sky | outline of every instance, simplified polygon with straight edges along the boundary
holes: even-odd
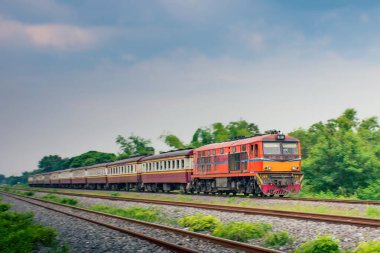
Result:
[[[158,137],[164,133],[173,133],[188,143],[196,129],[217,122],[225,123],[242,119],[258,124],[261,130],[278,129],[286,133],[301,127],[306,128],[314,123],[337,117],[347,108],[356,108],[359,118],[379,116],[380,100],[380,1],[323,0],[317,1],[291,0],[287,1],[219,0],[158,0],[154,1],[120,0],[105,1],[99,0],[68,1],[48,0],[1,0],[0,8],[0,173],[9,176],[36,169],[42,156],[56,154],[62,157],[70,157],[92,150],[116,153],[120,151],[115,141],[117,135],[128,136],[132,133],[151,140],[157,151],[170,150]]]

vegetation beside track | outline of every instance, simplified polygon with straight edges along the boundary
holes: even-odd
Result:
[[[57,246],[57,231],[53,228],[40,225],[33,221],[34,214],[30,212],[13,212],[9,211],[11,205],[0,201],[0,252],[7,253],[27,253],[32,252],[40,247],[48,247],[48,252],[57,253],[62,253],[70,251],[66,245],[61,247]]]

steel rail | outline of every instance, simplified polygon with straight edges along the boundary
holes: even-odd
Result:
[[[247,198],[255,199],[282,200],[286,201],[289,200],[299,201],[316,202],[341,203],[350,204],[373,205],[380,205],[380,201],[376,200],[365,200],[343,199],[334,199],[320,198],[298,197],[261,197],[247,196],[239,195],[235,195],[232,197]],[[180,195],[183,193],[171,192],[144,192],[127,191],[124,193],[155,194],[165,194],[176,195]],[[187,193],[184,195],[195,196],[199,196],[222,197],[229,197],[224,195],[215,195],[191,193]],[[81,191],[95,191],[97,190],[81,189],[68,189],[66,190]],[[32,191],[35,189],[25,188],[18,188],[19,190]],[[111,191],[113,190],[101,190],[107,192],[114,192],[119,190]],[[62,188],[53,188],[56,189],[66,189]]]
[[[289,218],[309,220],[342,224],[346,224],[358,226],[380,227],[380,219],[367,218],[361,217],[355,217],[338,215],[334,215],[292,211],[274,210],[260,208],[246,207],[241,207],[224,205],[210,204],[163,200],[159,200],[139,198],[105,196],[93,194],[76,193],[56,192],[40,190],[36,192],[43,192],[59,194],[71,196],[84,197],[97,198],[111,200],[125,201],[145,203],[153,204],[166,205],[198,208],[203,209],[223,211],[230,212],[234,212],[255,215],[260,215],[273,216],[285,218]]]
[[[69,213],[39,204],[25,199],[29,199],[59,206],[67,207],[72,209],[95,214],[124,221],[131,222],[170,232],[204,240],[230,248],[242,250],[249,253],[281,253],[280,251],[243,243],[222,238],[202,234],[193,232],[158,224],[138,220],[114,215],[96,211],[48,201],[32,197],[27,197],[1,192],[1,194],[21,200],[44,208],[62,213],[94,223],[138,237],[177,252],[199,252],[187,248],[151,237],[126,229],[115,226]]]

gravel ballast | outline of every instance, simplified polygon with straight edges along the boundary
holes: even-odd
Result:
[[[352,249],[356,247],[359,242],[365,241],[380,240],[380,229],[368,227],[361,227],[349,225],[344,225],[322,222],[283,218],[259,215],[250,215],[239,213],[215,211],[188,207],[179,207],[163,205],[148,204],[133,202],[109,200],[85,197],[78,197],[70,196],[68,197],[78,199],[80,205],[86,207],[97,204],[101,204],[119,207],[141,206],[145,207],[156,206],[168,217],[173,219],[177,219],[187,215],[191,215],[196,213],[200,213],[208,215],[212,215],[218,218],[223,222],[237,221],[258,222],[263,222],[273,224],[273,231],[286,231],[295,239],[293,245],[288,245],[279,249],[282,251],[287,252],[291,252],[299,245],[309,240],[313,240],[316,236],[320,235],[329,234],[340,240],[343,249]],[[251,241],[252,244],[260,243],[260,240]],[[40,193],[36,193],[36,196],[41,196],[46,194]]]
[[[165,252],[167,251],[155,245],[121,233],[95,225],[89,223],[72,217],[39,207],[33,205],[25,202],[8,197],[4,197],[3,201],[13,204],[12,210],[17,211],[32,211],[36,212],[36,221],[45,225],[49,225],[58,229],[60,235],[59,239],[65,241],[69,245],[72,252]],[[129,222],[125,222],[118,219],[107,217],[101,215],[93,214],[65,207],[58,207],[53,204],[43,204],[45,205],[72,213],[116,226],[129,229],[143,234],[152,237],[169,242],[175,243],[184,247],[193,249],[202,252],[239,252],[239,251],[231,249],[205,241],[160,230]],[[78,233],[82,235],[88,233],[82,237],[77,237]],[[83,245],[89,245],[89,248],[83,248]],[[83,226],[81,223],[87,223]]]

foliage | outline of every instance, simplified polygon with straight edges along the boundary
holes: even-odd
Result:
[[[53,202],[69,205],[73,205],[73,206],[77,205],[78,201],[77,200],[72,198],[60,197],[56,195],[52,194],[48,194],[44,196],[43,195],[42,199]]]
[[[77,156],[73,157],[68,160],[70,160],[69,167],[73,168],[85,166],[90,166],[96,164],[115,161],[116,157],[115,154],[111,153],[106,153],[95,151],[90,151]]]
[[[0,213],[4,212],[10,209],[11,205],[10,207],[10,204],[2,202],[0,202]]]
[[[281,232],[276,232],[267,234],[264,241],[265,246],[269,246],[278,248],[279,247],[285,245],[285,244],[293,242],[293,240],[286,231],[279,231]]]
[[[361,242],[353,252],[354,253],[373,253],[380,252],[380,242],[378,241],[374,241],[370,242]]]
[[[56,231],[52,228],[39,225],[33,222],[33,214],[31,213],[1,212],[0,215],[0,252],[9,253],[23,253],[32,252],[39,243],[45,246],[51,246],[54,242],[57,235]]]
[[[359,188],[365,188],[377,179],[380,169],[380,155],[379,148],[380,134],[376,118],[372,118],[360,121],[356,118],[356,111],[353,109],[347,109],[342,115],[335,119],[331,119],[324,123],[320,122],[313,125],[307,130],[300,129],[288,134],[301,140],[302,151],[303,155],[303,172],[312,192],[326,192],[330,190],[335,194],[348,196],[354,194]]]
[[[188,227],[193,231],[212,231],[220,224],[220,220],[217,218],[210,215],[203,215],[199,213],[198,213],[194,215],[188,215],[177,220],[178,224],[184,227]]]
[[[90,207],[90,209],[95,211],[107,213],[119,216],[141,220],[151,222],[161,221],[164,218],[160,216],[160,211],[158,208],[150,207],[147,208],[138,206],[126,208],[121,208],[110,206],[99,204]]]
[[[120,196],[120,193],[116,192],[109,194],[114,197],[116,197]]]
[[[373,206],[368,206],[366,210],[366,216],[370,218],[380,218],[380,211],[377,207]]]
[[[295,251],[295,253],[322,253],[320,252],[327,253],[338,253],[342,251],[339,248],[339,240],[335,239],[332,238],[331,235],[322,235],[324,236],[319,236],[314,240],[309,241],[299,246]]]
[[[49,172],[58,170],[62,169],[62,159],[60,156],[56,155],[47,155],[49,156],[45,156],[39,161],[38,166],[41,170],[41,172]]]
[[[132,135],[127,138],[127,139],[120,135],[118,135],[116,139],[116,143],[119,145],[122,152],[121,157],[122,159],[127,158],[133,156],[139,155],[154,154],[154,148],[150,146],[151,142],[150,140],[147,140],[141,137],[140,137],[133,134]]]
[[[230,122],[226,126],[219,122],[214,123],[209,127],[198,128],[194,133],[190,144],[185,144],[176,136],[172,134],[164,134],[159,137],[169,146],[177,149],[190,148],[194,148],[209,144],[211,143],[220,142],[240,137],[246,137],[254,135],[259,133],[259,129],[257,125],[253,123],[249,123],[244,120]]]
[[[368,200],[380,200],[380,179],[377,179],[377,180],[368,185],[367,187],[358,189],[357,194],[358,198]]]
[[[272,228],[272,224],[262,223],[239,222],[231,222],[224,224],[220,224],[216,227],[212,233],[215,236],[238,241],[242,242],[246,242],[251,239],[255,239],[263,237],[266,233],[268,231]]]

